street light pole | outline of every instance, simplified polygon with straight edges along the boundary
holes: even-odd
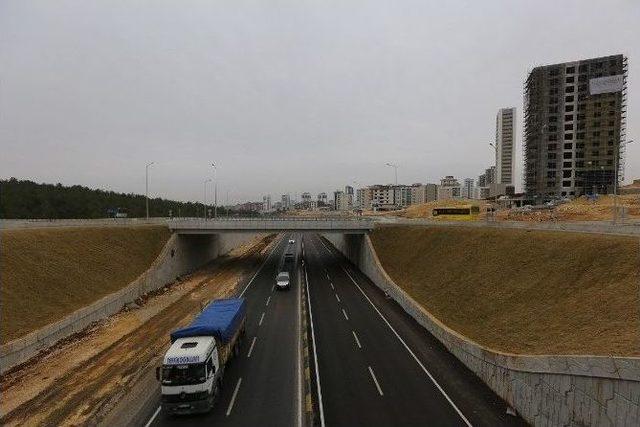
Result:
[[[389,163],[386,163],[386,166],[392,167],[394,168],[395,176],[395,184],[397,187],[398,183],[397,176],[398,165]]]
[[[148,188],[148,181],[149,183],[148,177],[149,171],[149,167],[153,165],[156,162],[151,162],[147,164],[146,163],[145,174],[145,188],[146,208],[146,218],[148,221],[149,217],[149,207]]]
[[[218,184],[217,177],[217,168],[215,164],[211,163],[212,168],[213,166],[214,172],[214,218],[217,218],[217,182]]]
[[[614,149],[614,205],[613,220],[614,226],[617,222],[618,210],[617,203],[618,181],[619,159],[619,151],[623,146],[628,144],[633,143],[633,139],[625,142],[620,142],[618,149]]]
[[[204,182],[204,196],[203,200],[204,210],[204,218],[206,221],[207,217],[207,209],[206,194],[207,183],[212,181],[212,179],[206,179]]]

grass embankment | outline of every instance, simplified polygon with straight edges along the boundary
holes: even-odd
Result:
[[[144,226],[140,227],[113,227],[1,230],[0,235],[0,262],[2,309],[0,315],[1,329],[0,342],[5,343],[62,318],[72,312],[124,287],[147,269],[158,255],[170,236],[169,229],[159,226]]]
[[[640,336],[639,265],[638,238],[574,233],[442,227],[385,227],[373,231],[371,237],[382,264],[393,280],[446,325],[484,346],[501,351],[526,354],[565,354],[640,355]]]

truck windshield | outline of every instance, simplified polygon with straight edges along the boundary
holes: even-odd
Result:
[[[162,371],[162,384],[174,386],[198,384],[204,382],[206,379],[205,365],[201,363],[197,364],[173,365],[164,365]]]

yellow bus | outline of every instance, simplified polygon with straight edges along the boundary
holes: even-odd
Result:
[[[437,207],[433,209],[432,214],[433,217],[446,217],[446,219],[471,219],[479,214],[479,206],[475,205],[462,205],[458,206]]]

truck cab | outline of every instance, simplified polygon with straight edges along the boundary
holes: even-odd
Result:
[[[162,365],[156,369],[156,376],[161,385],[162,406],[168,414],[186,414],[210,411],[221,389],[225,368],[231,359],[239,354],[241,342],[245,334],[246,318],[246,301],[242,298],[229,298],[216,300],[208,304],[192,321],[189,325],[171,332],[171,345],[165,354]]]
[[[165,354],[162,367],[158,369],[157,375],[161,384],[162,406],[170,413],[183,413],[206,412],[213,406],[213,402],[221,387],[222,371],[215,337],[210,336],[196,336],[192,337],[180,338],[174,342]]]

